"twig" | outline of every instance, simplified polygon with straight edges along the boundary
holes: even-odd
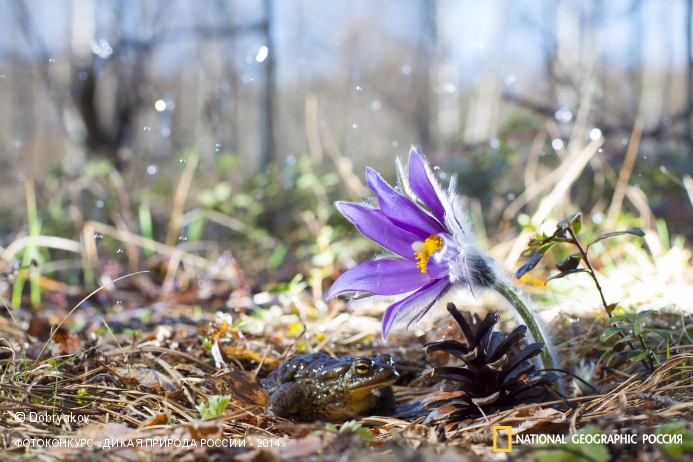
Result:
[[[619,214],[631,174],[633,169],[641,138],[643,127],[643,123],[641,119],[637,119],[632,132],[624,164],[620,172],[617,184],[606,221],[607,227],[613,227]]]
[[[535,371],[537,372],[548,371],[554,371],[563,373],[572,376],[573,378],[578,380],[588,386],[597,393],[601,392],[600,391],[589,383],[575,374],[563,369],[552,368],[550,369],[542,369]]]
[[[573,414],[571,418],[570,427],[570,433],[573,434],[577,432],[577,421],[584,409],[584,405],[580,404],[574,410]]]
[[[256,378],[261,369],[268,355],[272,348],[272,346],[268,345],[258,366],[254,372],[254,375]]]
[[[182,214],[185,203],[190,187],[199,159],[199,154],[193,153],[188,158],[175,195],[172,210],[167,236],[165,242],[167,246],[172,247],[175,245],[179,231],[179,219]]]

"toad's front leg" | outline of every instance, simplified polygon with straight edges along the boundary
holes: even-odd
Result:
[[[271,396],[270,401],[267,407],[267,412],[275,415],[279,417],[288,418],[302,410],[302,408],[309,404],[308,398],[305,392],[305,387],[295,382],[288,382],[281,385]]]

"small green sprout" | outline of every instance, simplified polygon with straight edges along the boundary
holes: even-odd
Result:
[[[203,336],[199,336],[199,338],[204,348],[210,353],[213,345],[213,342],[205,337]]]
[[[214,395],[209,397],[208,403],[201,402],[198,409],[202,418],[209,419],[213,419],[221,416],[223,412],[226,408],[231,400],[231,396],[227,395]]]
[[[371,441],[374,437],[370,430],[362,425],[354,421],[348,421],[341,425],[339,431],[334,425],[330,423],[326,424],[325,428],[327,432],[336,433],[344,433],[350,431],[356,434],[366,441]]]

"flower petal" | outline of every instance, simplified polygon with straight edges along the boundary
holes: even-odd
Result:
[[[448,279],[440,279],[431,282],[406,298],[388,307],[384,315],[382,322],[383,338],[387,338],[392,329],[403,327],[408,327],[414,321],[418,320],[429,311],[438,299],[450,285]]]
[[[415,254],[412,248],[412,243],[420,239],[418,236],[400,228],[393,224],[380,209],[374,209],[358,204],[346,202],[337,202],[336,207],[356,226],[359,231],[367,237],[386,248],[410,260],[415,260]]]
[[[428,169],[419,153],[412,146],[409,159],[409,180],[410,186],[415,195],[422,201],[441,223],[445,223],[445,210],[437,192],[433,185]]]
[[[434,279],[438,279],[449,278],[449,266],[447,261],[436,261],[432,256],[427,262],[427,273],[430,277]]]
[[[366,178],[370,187],[377,195],[380,208],[389,220],[397,226],[418,236],[422,239],[426,239],[431,235],[446,231],[443,227],[436,219],[429,215],[421,209],[409,199],[395,191],[390,185],[386,183],[376,171],[370,168],[367,168]]]
[[[431,278],[420,270],[412,261],[404,260],[397,260],[381,259],[363,263],[356,267],[351,269],[340,276],[327,293],[328,299],[347,292],[368,292],[378,295],[395,295],[402,294],[416,290],[430,282]]]
[[[450,267],[452,262],[460,260],[460,253],[452,237],[444,232],[438,235],[443,240],[443,247],[432,255],[427,262],[427,272],[430,277],[434,279],[450,278]]]

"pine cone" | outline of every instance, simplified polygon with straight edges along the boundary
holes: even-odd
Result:
[[[536,372],[534,366],[527,361],[540,354],[545,345],[541,343],[533,343],[522,348],[518,342],[526,336],[527,326],[520,325],[504,338],[502,333],[494,331],[495,324],[500,320],[500,316],[494,312],[488,314],[484,320],[471,325],[453,303],[448,303],[447,309],[460,326],[468,344],[452,340],[424,344],[424,352],[445,351],[464,361],[467,367],[436,367],[423,372],[424,379],[431,381],[444,380],[440,393],[429,397],[422,402],[421,407],[425,409],[437,408],[428,414],[425,423],[443,421],[448,424],[446,430],[451,430],[462,420],[485,413],[522,404],[540,402],[549,394],[547,390],[558,377],[552,373]]]

